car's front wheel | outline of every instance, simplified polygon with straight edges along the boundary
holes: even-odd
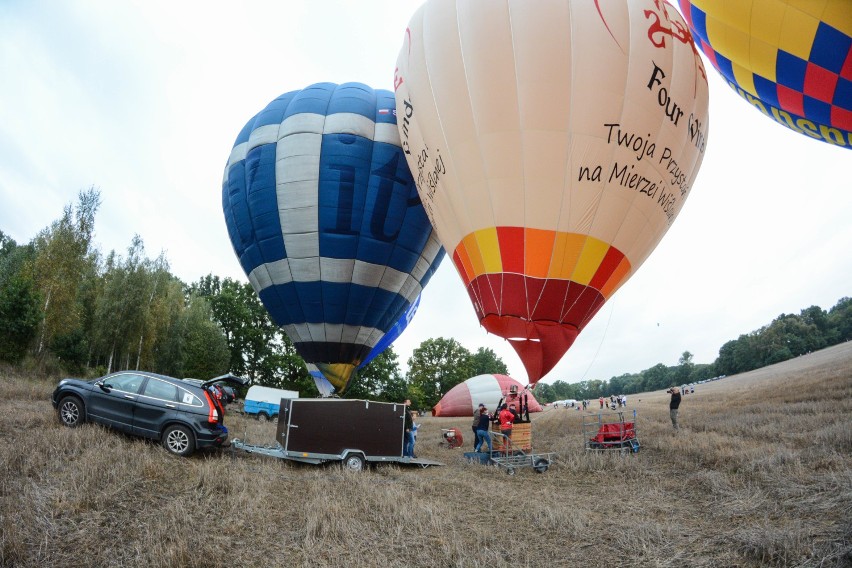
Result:
[[[84,407],[82,402],[77,396],[65,396],[60,400],[59,407],[59,415],[61,422],[66,426],[71,427],[75,427],[85,422]]]
[[[186,457],[192,454],[195,449],[195,445],[192,433],[188,428],[180,425],[171,425],[165,431],[162,440],[163,447],[171,453],[181,456]]]

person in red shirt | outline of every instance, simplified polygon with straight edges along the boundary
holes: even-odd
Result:
[[[513,424],[515,419],[515,413],[504,405],[498,416],[501,434],[502,434],[508,438],[511,438]],[[514,404],[510,407],[514,410]]]

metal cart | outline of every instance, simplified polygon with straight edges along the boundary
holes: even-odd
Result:
[[[640,447],[637,424],[637,412],[634,408],[631,421],[630,413],[625,420],[625,410],[584,414],[583,419],[582,432],[586,451],[615,451],[637,453]]]
[[[526,467],[531,467],[538,473],[545,473],[558,455],[553,452],[539,453],[535,452],[531,449],[527,452],[521,449],[514,448],[512,444],[511,439],[500,433],[491,432],[492,439],[501,439],[504,449],[491,452],[490,457],[490,463],[499,467],[504,468],[508,475],[514,475],[519,468]]]

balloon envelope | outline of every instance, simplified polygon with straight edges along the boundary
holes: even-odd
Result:
[[[679,5],[697,44],[711,63],[737,93],[765,115],[795,131],[815,139],[846,148],[852,148],[852,3],[847,0],[820,1],[770,0],[742,0],[727,2],[679,0]]]
[[[401,334],[411,321],[420,303],[420,296],[418,296],[400,318],[372,349],[364,361],[359,364],[356,370],[360,370],[391,345]],[[310,363],[306,363],[307,368],[321,396],[326,397],[330,396],[335,393],[335,388],[322,373],[316,365]]]
[[[524,396],[530,412],[540,412],[542,408],[531,391],[524,391],[524,386],[516,380],[506,375],[496,374],[483,374],[469,379],[451,388],[436,405],[432,410],[433,416],[451,417],[471,416],[480,403],[485,404],[489,412],[496,411],[498,403],[510,395],[510,388],[515,387],[520,396]]]
[[[708,128],[708,88],[703,65],[682,18],[673,7],[659,0],[567,1],[428,0],[412,17],[397,62],[395,89],[402,145],[425,207],[468,292],[478,318],[486,330],[509,340],[523,361],[531,384],[537,381],[559,361],[579,333],[610,296],[639,268],[675,219],[691,189],[704,153]]]
[[[401,151],[392,93],[357,83],[342,84],[320,83],[279,96],[246,124],[236,141],[224,174],[223,207],[230,239],[245,273],[273,320],[287,334],[304,360],[316,366],[338,391],[345,391],[353,372],[415,302],[444,255],[425,214]]]

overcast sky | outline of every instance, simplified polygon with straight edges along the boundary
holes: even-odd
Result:
[[[391,90],[395,63],[408,20],[421,2],[404,0],[225,2],[3,0],[0,4],[0,229],[23,245],[61,214],[64,205],[76,202],[78,191],[94,186],[101,191],[102,205],[96,220],[96,242],[105,254],[113,249],[124,256],[134,234],[140,234],[151,259],[164,250],[174,273],[188,284],[209,273],[246,281],[229,241],[221,208],[221,185],[224,167],[236,136],[248,119],[278,95],[319,82],[357,82]],[[600,311],[544,382],[602,379],[643,370],[658,363],[674,366],[684,351],[692,352],[696,363],[712,363],[724,342],[755,330],[777,317],[815,304],[827,310],[852,289],[852,152],[805,138],[767,119],[728,88],[705,60],[710,82],[710,121],[708,143],[701,171],[682,212],[651,257]],[[521,383],[527,379],[522,363],[508,343],[483,331],[452,263],[447,259],[424,291],[418,315],[394,345],[404,369],[413,349],[430,337],[453,337],[470,350],[493,348]]]

